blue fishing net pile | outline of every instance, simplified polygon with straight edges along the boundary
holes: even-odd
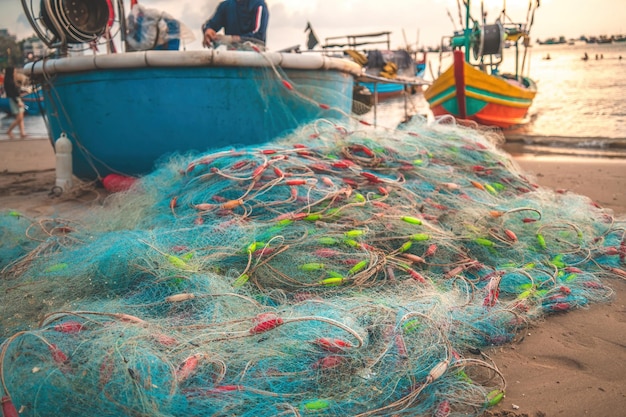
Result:
[[[544,189],[533,184],[481,131],[416,119],[394,131],[320,120],[264,146],[174,157],[127,192],[113,196],[102,208],[80,219],[36,221],[10,211],[0,215],[2,318],[0,360],[3,396],[26,416],[107,416],[288,416],[431,416],[476,415],[500,401],[507,385],[497,366],[480,349],[512,342],[520,331],[538,318],[610,299],[610,279],[624,275],[626,222],[581,195]]]

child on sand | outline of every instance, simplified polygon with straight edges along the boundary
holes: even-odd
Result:
[[[15,116],[15,120],[11,124],[7,132],[9,139],[13,139],[12,130],[17,126],[19,126],[21,139],[26,137],[24,125],[24,113],[25,111],[24,104],[20,96],[20,89],[15,80],[15,71],[14,67],[7,67],[5,71],[4,88],[6,95],[9,100],[11,114]]]

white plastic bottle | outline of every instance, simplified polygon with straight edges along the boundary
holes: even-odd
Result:
[[[72,144],[64,132],[63,132],[55,142],[56,166],[56,186],[59,187],[64,191],[69,190],[72,186]]]

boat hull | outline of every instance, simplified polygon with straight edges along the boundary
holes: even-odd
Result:
[[[422,86],[427,84],[422,78],[425,72],[425,64],[415,64],[415,74],[409,74],[409,77],[403,77],[396,79],[386,79],[379,77],[381,81],[371,82],[359,80],[358,84],[366,88],[374,94],[377,94],[378,100],[383,100],[400,96],[406,92],[414,93],[422,90]]]
[[[193,64],[176,66],[114,65],[104,68],[59,72],[42,85],[47,111],[49,137],[53,143],[64,132],[73,144],[73,173],[82,180],[101,179],[110,173],[138,175],[150,172],[158,161],[177,153],[199,152],[223,148],[263,144],[319,117],[340,118],[350,113],[353,78],[349,72],[321,68],[309,69],[305,64],[283,69],[287,79],[277,80],[274,69],[250,63],[242,65],[240,59],[231,65],[198,66]]]
[[[423,94],[429,103],[434,116],[449,115],[472,120],[485,125],[506,128],[525,123],[527,119],[528,110],[536,94],[536,85],[531,79],[524,79],[524,84],[498,76],[490,75],[476,69],[463,61],[463,81],[459,83],[453,66],[443,73]],[[460,101],[464,95],[465,101],[465,115],[463,115],[463,105]],[[464,85],[464,90],[459,95],[459,85]]]
[[[44,112],[44,107],[43,98],[39,92],[32,92],[22,96],[22,100],[25,105],[25,115],[38,115]],[[0,97],[0,111],[11,115],[9,100],[9,98],[5,97]]]
[[[405,85],[401,84],[383,83],[379,83],[359,82],[359,86],[360,85],[366,88],[374,94],[378,94],[378,99],[381,100],[399,96],[402,95],[405,90]]]

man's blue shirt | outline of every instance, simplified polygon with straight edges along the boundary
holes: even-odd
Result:
[[[217,32],[223,28],[226,35],[237,35],[242,37],[253,38],[266,42],[266,33],[269,16],[267,5],[264,0],[225,0],[219,4],[214,14],[202,27],[203,34],[207,28],[211,28]]]

